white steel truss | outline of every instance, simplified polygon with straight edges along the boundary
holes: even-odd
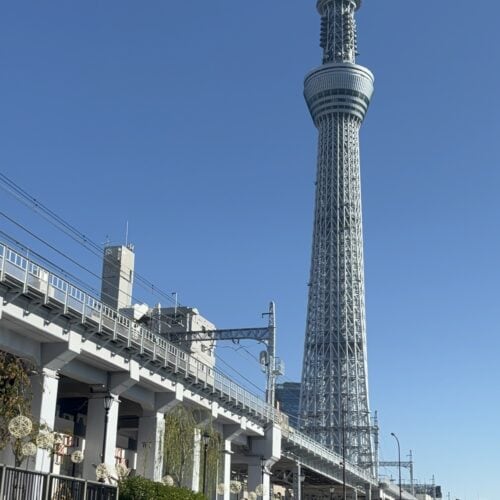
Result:
[[[312,117],[319,133],[315,209],[307,320],[301,389],[300,418],[302,430],[352,463],[372,468],[373,460],[372,427],[370,417],[367,372],[361,195],[359,146],[359,131],[373,92],[373,75],[365,68],[355,64],[356,48],[356,29],[353,12],[360,6],[360,0],[318,0],[318,9],[321,16],[321,46],[323,50],[323,65],[306,76],[304,93]]]

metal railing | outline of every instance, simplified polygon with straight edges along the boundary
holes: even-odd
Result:
[[[0,469],[0,500],[115,500],[119,499],[118,487],[97,482],[46,473],[35,472],[2,465]]]
[[[182,376],[193,385],[209,392],[230,406],[239,407],[250,419],[265,424],[272,422],[285,427],[284,438],[326,460],[338,464],[339,456],[306,435],[289,426],[287,416],[211,367],[201,362],[150,330],[136,323],[64,279],[24,257],[6,245],[0,243],[0,282],[10,283],[23,294],[34,296],[45,305],[62,310],[61,314],[75,316],[94,334],[98,334],[137,352],[149,361],[171,372]],[[371,476],[356,466],[350,465],[350,471],[368,480]]]

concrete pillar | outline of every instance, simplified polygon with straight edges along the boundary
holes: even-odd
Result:
[[[137,445],[137,473],[142,476],[155,481],[160,481],[162,477],[163,467],[163,456],[165,425],[164,414],[159,412],[144,412],[143,416],[139,418],[138,436]]]
[[[262,500],[269,500],[270,496],[270,473],[271,467],[281,458],[281,428],[274,424],[266,428],[263,438],[249,438],[251,451],[258,460],[258,465],[249,461],[248,471],[249,491],[254,491],[256,484],[263,484],[263,493]],[[254,483],[253,481],[260,475],[260,483]]]
[[[302,484],[301,480],[302,472],[301,464],[297,462],[296,467],[296,469],[293,474],[294,499],[299,500],[303,499],[302,498]]]
[[[370,484],[366,484],[365,487],[365,499],[368,500],[372,500],[371,490],[371,486]]]
[[[231,442],[229,439],[225,439],[223,443],[223,447],[221,465],[220,477],[219,481],[225,485],[225,488],[223,496],[223,500],[230,500],[230,496],[231,496],[229,488],[231,477],[231,459],[232,453],[231,446]]]
[[[248,492],[255,492],[257,486],[263,484],[263,479],[262,466],[259,464],[248,465]]]
[[[248,465],[248,491],[256,491],[257,486],[261,485],[263,490],[262,500],[270,500],[270,476],[269,472],[265,469],[263,465],[259,464],[254,465]]]
[[[51,432],[54,428],[56,407],[59,381],[57,371],[45,368],[40,373],[32,377],[32,388],[33,392],[32,411],[35,422],[46,425]],[[41,472],[50,472],[51,462],[51,455],[49,451],[38,448],[37,453],[34,459],[34,470]]]
[[[106,454],[103,461],[101,457],[103,444],[105,415],[104,400],[105,394],[100,394],[88,400],[88,407],[86,427],[85,446],[85,456],[83,470],[83,478],[89,480],[96,480],[95,466],[103,462],[110,466],[115,466],[115,459],[119,405],[119,401],[117,396],[112,394],[113,399],[108,416],[108,423],[106,435]]]
[[[199,492],[201,487],[200,484],[200,479],[201,461],[202,455],[201,451],[202,447],[201,431],[199,428],[195,428],[194,433],[193,440],[194,438],[193,447],[193,462],[191,478],[190,485],[191,490],[195,492]]]

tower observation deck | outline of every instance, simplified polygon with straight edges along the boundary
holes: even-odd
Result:
[[[318,0],[317,8],[321,17],[320,45],[323,50],[323,64],[306,76],[304,94],[311,115],[319,134],[313,239],[300,403],[300,424],[303,431],[337,453],[344,455],[349,462],[368,467],[373,463],[373,449],[369,405],[367,372],[361,196],[360,175],[359,130],[372,96],[374,78],[369,70],[356,64],[357,46],[355,15],[361,4],[361,0]]]

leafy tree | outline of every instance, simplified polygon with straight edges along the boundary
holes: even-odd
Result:
[[[165,473],[173,477],[176,485],[180,486],[184,485],[188,476],[193,469],[195,429],[199,429],[201,434],[208,436],[206,477],[208,490],[215,490],[220,449],[220,437],[211,425],[199,427],[197,422],[203,420],[206,414],[202,411],[178,405],[165,416],[164,455]],[[203,476],[204,456],[204,446],[202,442],[200,457],[200,483]]]
[[[31,417],[31,406],[32,398],[31,381],[29,377],[29,373],[32,368],[32,364],[26,360],[17,357],[5,352],[0,351],[0,449],[4,448],[10,443],[11,437],[8,429],[8,425],[11,419],[19,415],[23,415]]]

